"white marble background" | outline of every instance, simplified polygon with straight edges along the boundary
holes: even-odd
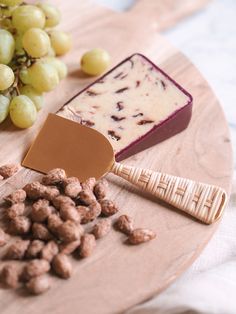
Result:
[[[179,313],[236,314],[236,302],[235,298],[236,284],[236,158],[234,158],[234,178],[232,194],[227,210],[216,233],[204,251],[187,272],[162,294],[150,302],[128,312],[134,314],[174,314]],[[207,7],[186,19],[173,28],[163,33],[166,38],[188,56],[191,61],[197,66],[209,83],[218,97],[224,110],[230,128],[234,153],[236,153],[236,0],[213,0]],[[97,2],[118,10],[127,9],[135,0],[96,0]]]

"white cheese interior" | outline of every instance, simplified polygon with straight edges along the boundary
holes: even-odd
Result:
[[[141,56],[135,54],[134,56],[107,75],[100,81],[91,86],[64,107],[63,112],[66,116],[75,115],[81,119],[81,123],[93,127],[107,137],[111,142],[115,152],[120,151],[131,143],[145,134],[156,125],[167,118],[174,112],[188,103],[188,97],[168,79],[162,73],[157,70],[145,59]],[[142,123],[148,120],[150,123]],[[71,119],[75,120],[75,116]]]

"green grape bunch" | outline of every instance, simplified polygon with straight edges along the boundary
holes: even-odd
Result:
[[[67,66],[56,56],[61,56],[65,54],[70,50],[72,45],[70,36],[66,33],[54,28],[60,23],[61,17],[60,11],[55,7],[47,3],[39,3],[34,5],[23,2],[23,0],[0,0],[0,124],[9,116],[14,125],[20,128],[28,128],[32,126],[37,118],[37,113],[43,106],[43,94],[54,89],[67,74]]]

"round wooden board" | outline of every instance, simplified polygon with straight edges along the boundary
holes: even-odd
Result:
[[[64,21],[62,28],[66,29],[72,33],[74,38],[74,49],[65,59],[69,67],[69,76],[57,89],[46,97],[46,105],[34,127],[29,130],[17,131],[8,121],[0,126],[0,164],[11,161],[20,161],[48,112],[57,110],[72,96],[92,80],[80,74],[78,60],[83,52],[90,47],[99,46],[109,49],[113,60],[113,65],[134,52],[141,52],[160,66],[193,95],[194,101],[192,120],[187,130],[168,140],[130,158],[122,163],[158,170],[221,186],[229,193],[232,173],[232,152],[228,127],[219,103],[206,82],[201,75],[185,56],[169,45],[157,32],[154,24],[145,24],[134,16],[125,13],[120,15],[92,5],[88,1],[74,2],[74,6],[69,6],[63,1],[56,1],[63,13]],[[115,200],[121,209],[121,213],[127,213],[134,217],[136,227],[147,227],[155,230],[158,236],[155,240],[141,246],[129,246],[124,244],[125,236],[113,230],[107,237],[99,241],[95,252],[90,258],[73,261],[74,273],[71,279],[66,281],[53,278],[53,288],[47,293],[38,297],[29,297],[22,288],[15,291],[0,289],[0,302],[1,314],[15,314],[19,313],[30,314],[53,313],[62,314],[69,313],[74,314],[79,313],[94,314],[119,313],[149,298],[162,290],[174,280],[195,260],[216,230],[218,223],[210,226],[206,226],[138,191],[121,179],[108,175],[111,186],[110,197]],[[23,168],[16,176],[0,183],[0,196],[5,195],[15,188],[37,178],[39,174]]]

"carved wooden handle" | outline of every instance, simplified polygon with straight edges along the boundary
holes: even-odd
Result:
[[[215,186],[197,182],[191,180],[157,172],[145,169],[122,165],[122,164],[115,162],[112,167],[111,172],[125,179],[143,190],[148,192],[169,204],[185,212],[207,224],[211,224],[221,217],[227,198],[226,192],[222,188]]]

